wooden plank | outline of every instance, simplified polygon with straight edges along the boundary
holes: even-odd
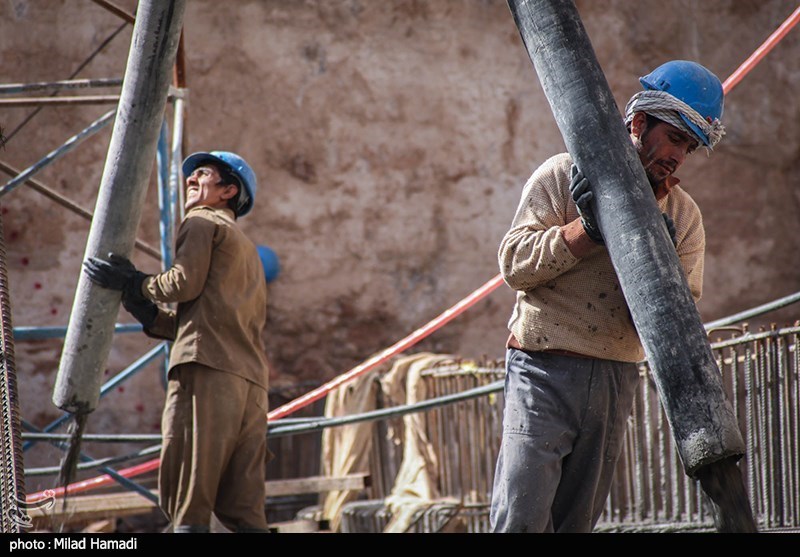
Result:
[[[125,492],[112,494],[80,496],[68,497],[66,507],[60,499],[50,508],[42,507],[28,509],[27,514],[35,521],[67,516],[71,522],[82,521],[92,521],[115,517],[143,514],[151,511],[157,505],[136,492]],[[337,477],[314,476],[316,477],[266,481],[267,497],[315,493],[320,493],[335,490],[359,490],[369,486],[369,474],[364,473]],[[158,494],[154,489],[151,493]]]
[[[68,497],[66,506],[60,498],[50,507],[41,507],[28,509],[27,514],[34,520],[46,518],[59,518],[67,515],[71,521],[92,521],[108,518],[147,513],[154,508],[155,504],[138,493],[132,492],[125,493]]]
[[[266,482],[267,496],[269,497],[289,495],[294,495],[325,492],[337,490],[360,490],[369,486],[369,474],[365,473],[353,474],[341,477],[333,477],[317,476],[305,478],[275,480]]]
[[[82,529],[82,533],[114,533],[116,530],[116,519],[104,519],[102,520],[93,522],[88,525]]]
[[[270,531],[274,533],[311,533],[320,531],[320,526],[318,522],[312,520],[303,519],[291,521],[281,522],[270,525]]]

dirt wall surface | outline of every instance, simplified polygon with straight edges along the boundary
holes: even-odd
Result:
[[[250,238],[277,251],[283,271],[270,288],[269,323],[265,336],[275,388],[330,380],[428,322],[497,274],[496,249],[514,214],[524,182],[537,165],[564,146],[506,3],[499,0],[295,0],[229,1],[191,0],[186,6],[184,35],[188,105],[185,150],[228,149],[241,153],[256,170],[260,183],[256,207],[241,223]],[[795,30],[727,96],[723,120],[729,133],[711,157],[696,153],[678,174],[704,213],[708,247],[701,315],[707,322],[798,291],[800,270],[795,263],[800,241],[798,164],[800,160],[800,30]],[[794,11],[795,0],[584,0],[576,3],[620,109],[639,88],[636,79],[670,58],[694,59],[725,79]],[[122,25],[123,29],[75,75],[80,78],[123,77],[132,27],[91,1],[9,0],[0,4],[2,83],[49,81],[68,78]],[[1,199],[15,327],[66,326],[88,231],[88,222],[25,186]],[[477,357],[502,357],[513,295],[505,286],[419,345],[418,349]],[[161,367],[152,365],[107,397],[90,419],[88,431],[157,433],[163,396]],[[111,108],[107,106],[46,107],[12,137],[0,158],[19,169],[26,168]],[[62,341],[19,341],[16,347],[23,417],[41,428],[60,414],[50,401]],[[110,126],[37,175],[38,181],[92,210],[111,133]],[[110,377],[136,359],[154,343],[137,334],[118,337],[108,363]],[[159,243],[156,183],[152,181],[138,235],[153,246]],[[9,134],[35,109],[2,108],[0,123]],[[160,263],[138,251],[133,259],[144,271],[158,272]],[[44,448],[29,460],[53,461]],[[132,13],[137,4],[129,0],[115,3]],[[779,319],[794,320],[799,312],[787,309]],[[119,321],[133,322],[123,310]]]

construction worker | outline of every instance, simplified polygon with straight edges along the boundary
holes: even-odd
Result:
[[[159,475],[160,505],[177,533],[209,532],[212,511],[224,526],[236,532],[268,532],[265,510],[265,470],[267,450],[268,368],[261,335],[266,321],[267,290],[263,267],[256,247],[243,233],[235,222],[253,208],[257,185],[255,173],[240,155],[224,151],[194,153],[183,162],[186,189],[185,216],[178,229],[174,264],[162,274],[148,275],[137,270],[129,260],[110,253],[108,259],[90,258],[84,262],[85,273],[98,285],[122,291],[123,306],[142,323],[146,335],[173,341],[170,356],[166,401],[162,419],[163,442]],[[155,303],[178,303],[175,312]]]
[[[644,361],[644,353],[602,236],[593,216],[591,185],[565,152],[546,160],[527,181],[512,225],[500,244],[498,259],[503,279],[517,294],[509,325],[510,335],[507,343],[503,435],[495,473],[490,520],[494,532],[591,532],[601,515],[620,452],[639,377],[637,362]],[[718,78],[700,64],[680,60],[667,62],[639,80],[644,89],[633,96],[626,107],[625,122],[667,226],[695,301],[701,297],[705,239],[700,211],[674,175],[689,155],[702,145],[710,151],[722,136],[723,89]]]

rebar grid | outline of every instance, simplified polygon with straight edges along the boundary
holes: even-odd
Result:
[[[773,328],[750,334],[744,326],[726,340],[718,340],[711,345],[727,395],[731,400],[746,441],[747,453],[739,463],[755,516],[762,529],[800,528],[800,354],[796,348],[800,327]],[[611,491],[597,529],[603,531],[672,531],[713,530],[713,521],[698,483],[685,473],[648,367],[644,364],[640,366],[641,379]],[[494,468],[502,434],[503,395],[494,394],[440,407],[426,412],[425,426],[437,460],[437,487],[442,497],[458,500],[458,512],[446,511],[463,522],[467,531],[487,531]],[[471,363],[441,366],[422,372],[428,399],[456,393],[503,379],[504,371],[502,361],[479,367]],[[369,514],[380,523],[388,521],[387,511],[373,502],[356,504],[350,514]],[[413,528],[421,532],[442,520],[421,516]],[[364,517],[350,516],[350,528],[358,528],[353,519],[365,526]]]

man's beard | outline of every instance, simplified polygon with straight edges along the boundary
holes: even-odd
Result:
[[[644,169],[647,178],[650,184],[653,191],[656,192],[658,188],[667,178],[661,179],[657,177],[652,174],[649,168],[649,164],[646,166],[642,160],[642,155],[644,148],[641,138],[636,138],[633,143]],[[651,164],[655,161],[650,161]]]

